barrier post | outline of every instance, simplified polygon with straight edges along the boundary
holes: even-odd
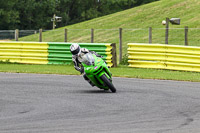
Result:
[[[149,27],[149,44],[153,43],[152,42],[152,27]]]
[[[113,67],[117,67],[117,58],[116,47],[116,43],[113,43],[111,44],[112,48],[112,52],[111,50],[112,55],[112,59]]]
[[[64,41],[67,42],[67,31],[69,30],[65,29],[65,36],[64,34],[65,38]]]
[[[15,31],[15,40],[18,41],[19,35],[19,30],[17,28]]]
[[[91,29],[91,43],[94,43],[94,29]]]
[[[188,46],[188,26],[185,26],[185,46]]]
[[[119,28],[119,64],[122,60],[122,28]]]
[[[42,42],[42,29],[39,29],[39,42]]]
[[[168,44],[168,40],[169,32],[169,18],[166,18],[166,25],[165,38],[165,44]]]

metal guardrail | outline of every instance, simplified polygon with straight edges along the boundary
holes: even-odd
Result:
[[[161,28],[151,28],[153,27],[145,28],[130,28],[102,29],[66,29],[60,28],[53,30],[37,29],[39,30],[0,30],[0,40],[7,41],[5,40],[12,41],[10,40],[23,41],[27,41],[52,42],[56,42],[60,41],[67,42],[85,42],[98,43],[115,42],[117,45],[119,53],[119,63],[121,63],[124,52],[126,53],[124,49],[124,45],[130,42],[145,43],[152,43],[165,44],[167,43],[175,45],[200,46],[199,45],[199,40],[200,28],[194,28],[185,26],[184,28],[169,28],[165,27]],[[163,34],[167,32],[167,34]]]
[[[19,63],[39,64],[47,64],[48,60],[47,61],[48,49],[48,44],[43,42],[44,43],[30,42],[0,42],[0,61],[14,62]]]
[[[200,72],[200,47],[188,46],[167,45],[161,44],[143,44],[133,43],[129,43],[128,46],[128,50],[129,58],[128,56],[129,67],[149,68],[168,69],[174,70],[178,70],[191,71]]]
[[[72,59],[70,51],[70,45],[73,43],[63,43],[51,42],[47,44],[49,45],[48,52],[49,52],[48,59],[49,60],[48,64],[70,64],[72,61]],[[112,57],[113,57],[112,52],[112,47],[111,43],[79,43],[80,47],[83,47],[88,49],[92,51],[94,51],[103,56],[105,57],[103,59],[107,62],[108,66],[113,66],[113,62]]]
[[[18,63],[37,64],[71,64],[72,62],[72,56],[69,48],[72,43],[46,42],[0,42],[0,61],[14,62]],[[116,48],[115,44],[107,43],[79,43],[81,47],[87,48],[92,51],[94,51],[103,56],[105,57],[103,58],[110,67],[116,67]]]

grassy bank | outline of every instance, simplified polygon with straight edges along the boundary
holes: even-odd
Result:
[[[155,79],[173,80],[188,81],[193,81],[200,82],[200,73],[192,72],[175,71],[163,70],[151,69],[133,68],[129,68],[126,66],[120,66],[117,68],[112,68],[110,69],[114,77],[123,77],[136,78]],[[75,70],[73,66],[67,65],[34,65],[14,64],[0,64],[0,72],[19,73],[32,73],[49,74],[53,74],[72,75],[80,75],[80,73]]]
[[[200,0],[159,0],[161,1],[154,2],[130,9],[112,14],[87,21],[55,29],[56,30],[45,31],[43,34],[43,42],[64,42],[64,28],[68,29],[68,42],[90,42],[91,32],[91,28],[95,29],[94,30],[94,42],[117,43],[117,52],[119,47],[119,28],[123,28],[123,52],[125,55],[127,47],[127,43],[148,43],[149,33],[148,28],[151,27],[153,28],[152,33],[153,43],[165,43],[165,27],[160,23],[167,18],[181,18],[181,25],[171,25],[170,23],[170,28],[175,28],[169,30],[169,44],[184,45],[184,27],[187,26],[192,29],[189,28],[189,46],[200,46],[199,36],[200,32],[200,24],[199,26],[200,18],[200,12],[199,14],[200,6]],[[39,41],[39,34],[35,34],[35,35],[19,38],[20,41]],[[193,29],[194,28],[199,28],[197,29]]]

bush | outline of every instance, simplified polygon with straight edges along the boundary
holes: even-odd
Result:
[[[120,65],[128,65],[129,64],[128,61],[128,54],[124,54],[126,55],[123,55],[122,60],[120,63]]]

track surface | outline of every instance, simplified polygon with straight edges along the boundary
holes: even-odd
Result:
[[[102,133],[100,132],[111,133],[125,132],[134,133],[200,133],[200,83],[190,82],[154,80],[119,78],[113,78],[113,83],[117,89],[117,93],[106,92],[90,86],[81,76],[46,75],[34,74],[18,74],[0,73],[0,133],[83,133]]]

